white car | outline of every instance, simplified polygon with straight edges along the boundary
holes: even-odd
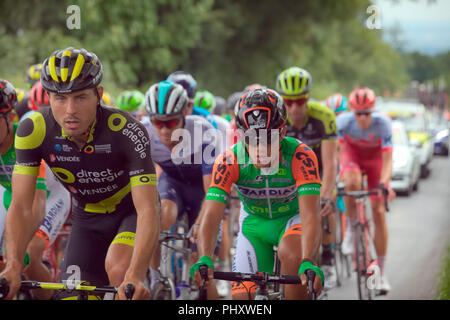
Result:
[[[393,169],[391,183],[391,187],[398,193],[403,193],[408,197],[413,190],[417,190],[420,177],[420,169],[421,165],[420,154],[420,147],[417,142],[413,142],[409,140],[408,134],[404,125],[402,122],[393,120],[392,123],[393,145]]]
[[[422,104],[413,101],[396,99],[392,100],[380,99],[376,106],[377,110],[384,113],[394,120],[397,120],[403,122],[408,133],[410,141],[413,141],[419,145],[421,165],[421,178],[425,178],[429,176],[430,172],[430,164],[433,158],[434,144],[429,127],[429,119],[428,112]]]

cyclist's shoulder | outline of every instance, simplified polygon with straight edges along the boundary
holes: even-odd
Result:
[[[130,130],[140,134],[141,135],[143,134],[138,132],[139,130],[143,131],[147,131],[145,125],[140,121],[135,118],[127,112],[119,109],[108,106],[104,104],[100,104],[99,111],[101,116],[97,116],[97,120],[101,122],[98,126],[109,128],[112,133],[118,133],[122,135],[127,135],[125,134]]]
[[[16,123],[18,132],[20,136],[24,138],[28,137],[31,139],[36,135],[40,133],[44,134],[51,128],[52,128],[51,124],[55,122],[50,108],[44,108],[37,111],[31,110],[23,115],[19,122],[20,123]]]
[[[214,114],[212,114],[212,117],[217,124],[219,130],[226,130],[230,128],[231,126],[230,122],[228,121],[224,118],[218,115]]]
[[[203,117],[196,115],[189,115],[185,117],[185,124],[184,129],[185,129],[192,133],[199,132],[202,134],[211,129],[215,130],[214,126],[206,119]]]
[[[280,142],[282,155],[289,159],[290,160],[298,151],[307,152],[313,152],[313,150],[306,144],[300,140],[296,138],[292,137],[284,137]]]
[[[391,124],[391,119],[386,115],[382,113],[378,112],[373,112],[372,114],[372,118],[374,122],[378,124],[389,125]]]
[[[325,122],[334,121],[336,118],[334,112],[330,109],[324,105],[319,102],[315,101],[308,101],[307,104],[307,112],[310,117],[313,117],[321,121]]]
[[[193,107],[192,115],[203,116],[201,117],[206,117],[212,114],[207,110],[203,108],[199,107]]]
[[[285,137],[280,141],[281,149],[284,150],[294,150],[300,145],[304,144],[301,140],[294,137]]]
[[[345,112],[336,117],[336,124],[338,128],[344,127],[350,125],[351,123],[355,123],[355,118],[353,112]]]

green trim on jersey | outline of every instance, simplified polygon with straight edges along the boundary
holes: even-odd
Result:
[[[307,184],[303,185],[298,188],[298,194],[299,196],[306,195],[320,195],[320,189],[321,185],[316,183],[314,184]]]
[[[228,200],[229,196],[225,191],[219,188],[215,187],[212,187],[208,189],[208,192],[205,199],[208,200],[212,200],[220,202],[226,204]]]

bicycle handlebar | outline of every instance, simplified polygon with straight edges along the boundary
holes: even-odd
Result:
[[[214,279],[220,280],[235,281],[247,281],[260,282],[266,284],[271,282],[275,283],[286,284],[301,284],[301,280],[298,276],[288,275],[271,275],[264,272],[255,274],[249,273],[232,272],[228,272],[214,271]]]
[[[8,295],[9,291],[9,287],[6,279],[4,278],[0,278],[0,300],[2,300]]]
[[[207,291],[205,287],[205,282],[208,281],[208,266],[205,264],[199,266],[199,270],[201,277],[203,280],[203,284],[199,289],[199,300],[206,300],[207,296]]]
[[[128,299],[126,300],[132,300],[135,290],[135,288],[133,284],[129,283],[128,283],[125,288],[124,290],[126,298]]]
[[[302,284],[300,277],[292,275],[272,275],[266,272],[263,272],[255,274],[249,273],[232,272],[228,272],[214,271],[214,279],[220,280],[235,281],[250,281],[258,283],[260,285],[265,285],[269,283],[292,284]],[[315,271],[311,269],[307,269],[305,273],[307,277],[307,284],[309,296],[309,300],[316,300],[316,294],[314,290],[314,283],[316,275]]]
[[[378,189],[375,189],[371,190],[367,190],[347,191],[338,191],[337,195],[340,196],[348,196],[353,197],[359,199],[366,197],[370,195],[377,195],[379,191]],[[385,207],[387,212],[389,212],[388,200],[388,190],[383,190],[383,198]]]
[[[314,288],[314,281],[316,276],[316,272],[315,271],[311,269],[307,269],[305,272],[307,277],[307,282],[309,298],[311,300],[316,300],[316,294]]]
[[[168,231],[161,231],[159,237],[159,243],[171,240],[188,240],[191,236],[190,232],[186,234],[180,233],[175,233]]]
[[[61,290],[71,292],[75,291],[78,292],[105,293],[111,293],[116,294],[118,291],[118,287],[114,287],[110,286],[100,287],[85,285],[81,283],[72,287],[66,283],[53,283],[33,281],[22,281],[20,289],[23,290],[46,289],[53,290]],[[9,286],[5,278],[0,278],[0,300],[2,300],[8,295],[9,291]],[[128,300],[131,300],[134,294],[135,288],[132,284],[128,283],[125,288],[125,295]]]
[[[263,285],[270,283],[291,284],[301,284],[302,282],[299,276],[289,275],[272,275],[266,272],[256,273],[257,274],[252,273],[230,272],[214,271],[213,278],[217,280],[236,281],[251,281]],[[309,294],[309,298],[312,300],[316,300],[316,295],[314,289],[314,283],[316,275],[315,271],[311,269],[307,269],[305,273],[307,277],[307,283]],[[208,265],[199,265],[199,272],[204,282],[208,280]],[[206,290],[203,284],[200,288],[199,296],[199,300],[206,300]]]

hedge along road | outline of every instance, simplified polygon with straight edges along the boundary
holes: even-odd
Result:
[[[450,245],[450,157],[434,156],[431,165],[431,173],[428,178],[419,180],[419,191],[412,193],[410,197],[398,196],[390,205],[390,210],[387,214],[387,221],[389,232],[389,240],[386,264],[386,273],[392,289],[387,296],[379,296],[375,299],[401,300],[418,299],[435,299],[439,291],[439,274],[441,270],[446,252],[446,247]],[[358,299],[355,273],[352,273],[350,278],[344,278],[342,286],[334,288],[328,292],[328,299]]]

